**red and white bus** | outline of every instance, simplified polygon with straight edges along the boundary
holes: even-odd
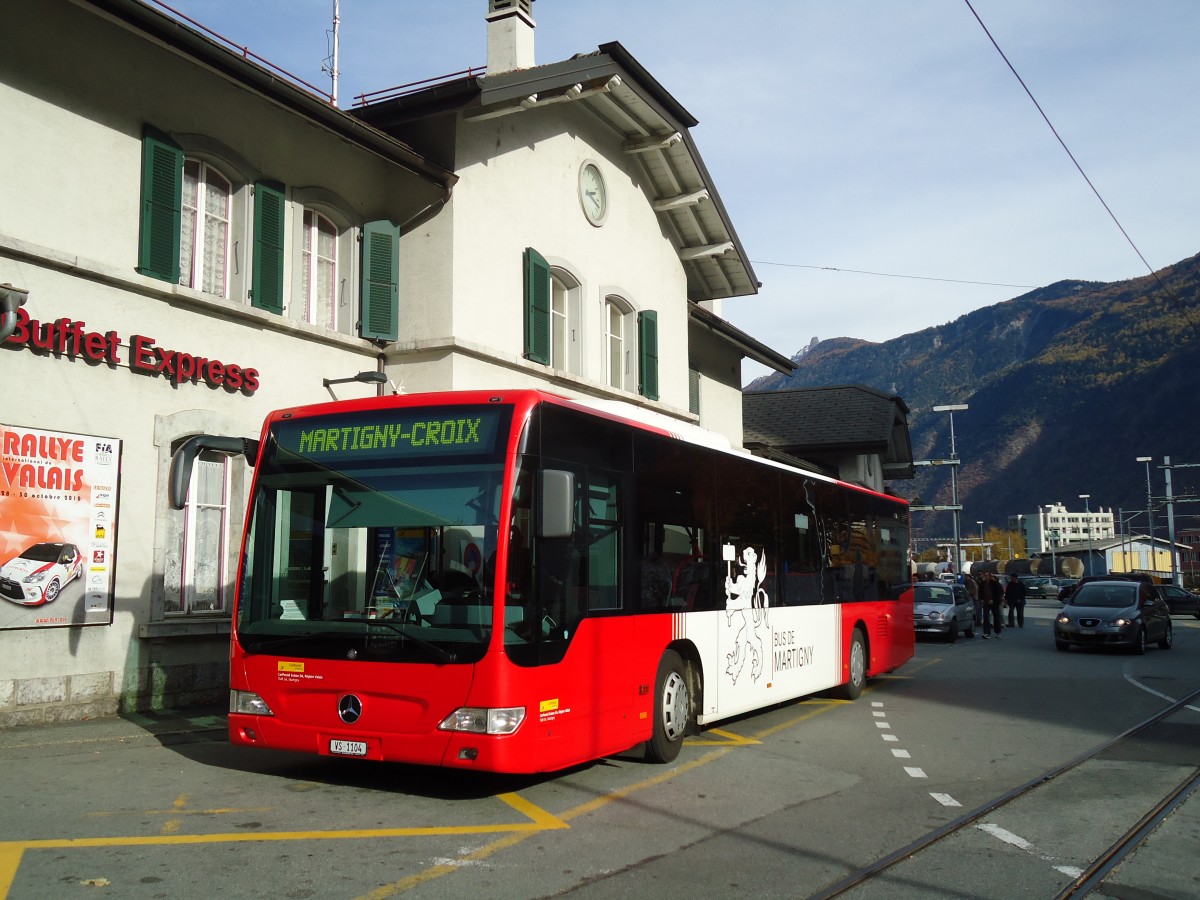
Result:
[[[255,466],[233,621],[229,734],[240,745],[509,773],[552,771],[645,744],[650,760],[673,761],[685,736],[721,719],[833,688],[853,700],[871,675],[894,670],[913,655],[912,598],[888,599],[896,585],[908,581],[908,511],[904,501],[697,440],[537,390],[384,396],[277,411],[268,418],[259,443],[197,435],[175,456],[171,502],[182,504],[194,456],[203,449],[244,450]]]

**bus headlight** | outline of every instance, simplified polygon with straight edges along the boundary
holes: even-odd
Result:
[[[266,716],[273,716],[273,712],[261,697],[255,693],[247,691],[230,690],[229,713],[235,713]]]
[[[460,708],[444,719],[439,725],[439,730],[497,735],[505,735],[514,733],[522,723],[525,717],[525,707],[511,708]]]

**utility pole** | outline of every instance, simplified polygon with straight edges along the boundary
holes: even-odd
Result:
[[[955,545],[955,558],[956,576],[962,576],[962,561],[960,519],[961,508],[959,503],[957,481],[957,470],[959,463],[956,447],[954,425],[954,412],[968,410],[968,404],[950,404],[932,406],[932,412],[948,412],[950,416],[951,460],[951,478],[953,518]]]

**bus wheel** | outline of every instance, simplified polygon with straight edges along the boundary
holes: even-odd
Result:
[[[850,672],[848,681],[834,690],[833,695],[841,699],[854,701],[861,695],[866,681],[866,659],[865,642],[861,629],[856,628],[852,637],[849,654],[849,664]]]
[[[661,657],[656,679],[655,705],[653,735],[648,744],[647,757],[650,761],[664,763],[673,761],[678,755],[689,721],[691,704],[684,664],[678,653],[669,649]]]

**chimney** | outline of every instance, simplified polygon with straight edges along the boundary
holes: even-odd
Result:
[[[536,26],[532,16],[532,0],[489,0],[489,10],[487,16],[487,71],[489,75],[496,75],[515,70],[534,67],[534,30]]]

